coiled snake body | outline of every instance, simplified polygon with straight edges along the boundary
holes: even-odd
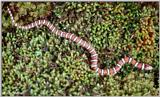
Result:
[[[91,58],[90,62],[91,66],[91,69],[97,72],[98,74],[99,75],[104,76],[109,75],[113,75],[117,73],[121,68],[124,64],[129,63],[133,65],[133,66],[139,68],[137,69],[146,70],[150,70],[154,69],[148,64],[140,63],[138,62],[134,59],[130,57],[125,56],[125,57],[118,61],[115,67],[102,69],[98,67],[98,55],[96,51],[92,46],[92,45],[88,43],[79,37],[78,37],[75,35],[71,33],[64,32],[60,30],[59,30],[52,25],[54,24],[52,24],[47,20],[38,20],[27,25],[22,26],[16,23],[15,22],[15,21],[11,12],[9,8],[8,7],[8,11],[10,15],[12,22],[14,25],[15,26],[18,28],[27,30],[38,26],[40,25],[44,25],[48,27],[52,32],[61,37],[63,37],[74,42],[78,44],[82,47],[86,49],[91,54]]]

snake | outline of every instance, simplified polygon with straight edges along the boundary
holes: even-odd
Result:
[[[35,27],[41,26],[45,26],[53,33],[58,36],[63,37],[66,39],[67,39],[75,43],[89,52],[90,56],[90,64],[89,62],[91,70],[95,71],[97,75],[102,76],[112,76],[116,74],[118,72],[119,72],[123,65],[125,65],[127,63],[132,65],[132,66],[137,68],[141,70],[147,70],[145,71],[151,70],[154,68],[151,65],[136,61],[137,60],[131,57],[126,55],[117,62],[116,61],[116,65],[112,67],[108,68],[100,68],[100,66],[98,66],[98,54],[95,49],[92,45],[93,44],[89,43],[81,38],[82,37],[79,37],[72,33],[66,32],[63,31],[56,28],[51,22],[46,19],[40,19],[32,22],[28,24],[23,25],[19,25],[19,24],[15,22],[13,15],[9,7],[7,7],[8,12],[11,18],[11,21],[14,26],[20,29],[27,30],[31,29]]]

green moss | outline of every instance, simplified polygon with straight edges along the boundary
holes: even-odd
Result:
[[[25,2],[19,2],[17,3],[3,3],[2,14],[2,28],[7,30],[2,30],[2,60],[3,64],[2,69],[2,95],[5,96],[25,95],[38,96],[63,96],[67,95],[78,96],[94,96],[98,95],[105,96],[158,96],[158,84],[159,84],[157,72],[159,67],[158,54],[158,44],[159,40],[158,35],[158,11],[157,7],[147,3],[117,2],[106,3],[104,2],[52,2],[41,3]],[[9,15],[7,15],[6,8],[9,4],[13,11],[15,8],[14,15],[17,22],[21,24],[25,24],[46,16],[49,16],[49,20],[59,29],[68,32],[74,33],[93,45],[99,55],[99,65],[106,67],[111,67],[121,58],[123,54],[127,54],[135,58],[139,61],[150,64],[154,67],[154,71],[148,72],[141,71],[131,68],[129,64],[126,64],[118,74],[112,77],[100,77],[89,68],[89,53],[84,49],[72,42],[51,33],[46,27],[36,28],[29,30],[25,30],[17,29],[11,25],[11,21]],[[25,20],[21,17],[25,14]]]

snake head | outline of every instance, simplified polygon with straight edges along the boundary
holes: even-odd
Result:
[[[154,68],[148,64],[144,64],[147,66],[145,66],[145,70],[152,70]]]

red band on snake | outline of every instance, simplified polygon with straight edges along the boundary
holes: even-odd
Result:
[[[129,63],[133,65],[133,66],[139,68],[137,69],[146,70],[150,70],[154,69],[148,64],[140,63],[138,62],[134,59],[130,57],[125,56],[125,57],[118,61],[115,67],[102,69],[98,67],[98,55],[96,51],[91,44],[88,43],[79,37],[71,33],[64,32],[60,30],[59,30],[55,27],[47,20],[38,20],[34,22],[27,25],[22,26],[16,23],[15,22],[15,21],[11,12],[9,8],[8,7],[8,11],[10,15],[12,22],[14,25],[15,26],[18,28],[27,30],[38,26],[41,25],[47,26],[51,31],[52,32],[61,37],[63,37],[74,42],[78,44],[82,47],[86,49],[90,53],[91,57],[90,64],[92,65],[90,65],[92,70],[96,71],[98,74],[99,75],[103,76],[110,75],[114,75],[118,72],[119,72],[123,65],[127,63]]]

